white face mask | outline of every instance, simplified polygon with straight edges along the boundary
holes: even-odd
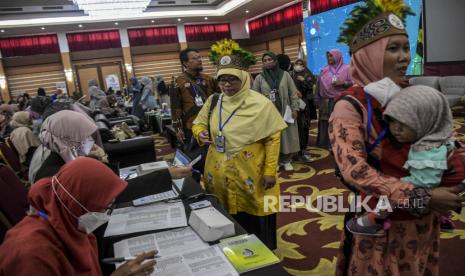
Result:
[[[95,143],[94,139],[91,137],[89,137],[85,139],[84,142],[81,143],[81,151],[86,155],[88,155],[90,152],[92,148]]]
[[[300,72],[304,71],[304,67],[300,65],[296,65],[295,64],[294,69],[296,72]]]
[[[79,230],[88,234],[92,233],[96,229],[102,225],[108,222],[110,216],[105,212],[91,212],[86,208],[74,197],[68,192],[58,180],[55,175],[52,179],[52,187],[55,194],[60,202],[67,211],[74,217],[78,220],[78,228]],[[66,194],[72,198],[77,204],[87,212],[79,217],[73,214],[63,202],[58,195],[55,188],[55,181],[64,190]]]

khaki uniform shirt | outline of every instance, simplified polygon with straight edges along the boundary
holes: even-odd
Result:
[[[194,87],[195,85],[198,94],[202,99],[203,103],[205,103],[209,96],[219,91],[215,80],[211,77],[205,74],[200,74],[196,77],[195,77],[185,72],[175,80],[175,89],[172,90],[170,94],[173,126],[176,129],[182,128],[184,130],[188,129],[190,130],[196,117],[202,106],[197,106],[195,102],[196,93]]]

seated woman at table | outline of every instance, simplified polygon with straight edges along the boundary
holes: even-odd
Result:
[[[92,136],[97,130],[96,125],[86,116],[78,112],[67,110],[62,110],[46,118],[42,125],[39,137],[42,145],[37,148],[32,159],[29,170],[29,178],[32,183],[44,177],[49,177],[53,175],[66,163],[75,159],[80,156],[89,156],[106,163],[108,162],[107,156],[102,148],[96,144]],[[170,168],[169,171],[172,178],[182,178],[191,175],[191,167],[186,167]]]
[[[223,56],[220,60],[217,74],[220,88],[223,93],[218,99],[218,103],[213,110],[209,120],[209,110],[212,103],[212,97],[209,98],[194,121],[193,134],[200,144],[213,144],[209,147],[204,174],[205,189],[210,193],[216,194],[224,208],[250,233],[254,233],[271,249],[276,248],[276,210],[266,210],[264,206],[265,196],[270,196],[277,200],[280,188],[276,186],[276,169],[279,156],[281,131],[287,127],[283,119],[271,101],[264,96],[250,89],[250,75],[239,57],[231,56]]]
[[[101,275],[96,239],[92,232],[109,219],[105,211],[107,206],[111,205],[116,196],[126,188],[127,183],[119,178],[104,164],[94,159],[83,157],[67,163],[52,177],[43,178],[34,184],[28,194],[29,202],[37,211],[21,220],[16,226],[9,230],[0,249],[0,275]],[[112,273],[113,276],[126,275],[148,275],[154,271],[155,260],[145,261],[154,257],[156,251],[152,251],[140,255],[134,260],[126,262]]]

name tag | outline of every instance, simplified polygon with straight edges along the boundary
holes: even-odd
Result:
[[[195,99],[195,104],[200,107],[203,106],[204,103],[201,97],[202,96],[196,96]]]
[[[215,141],[216,142],[215,145],[217,151],[221,153],[224,153],[225,151],[225,137],[223,136],[216,136]]]
[[[276,102],[276,95],[277,91],[278,90],[274,89],[270,91],[269,96],[270,101],[275,102]]]

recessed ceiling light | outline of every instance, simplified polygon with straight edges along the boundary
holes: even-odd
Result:
[[[249,13],[249,10],[244,11],[247,13]]]
[[[181,21],[183,19],[179,18],[178,17],[177,21]]]
[[[2,29],[3,30],[0,30],[1,33],[4,33],[6,31]]]
[[[206,20],[208,20],[208,17],[203,18]]]
[[[151,23],[155,23],[155,20],[151,20]]]
[[[45,27],[41,27],[41,30],[45,30]]]
[[[119,23],[117,22],[113,23],[116,25],[119,25]]]
[[[79,24],[78,27],[81,28],[84,26],[81,24]]]

